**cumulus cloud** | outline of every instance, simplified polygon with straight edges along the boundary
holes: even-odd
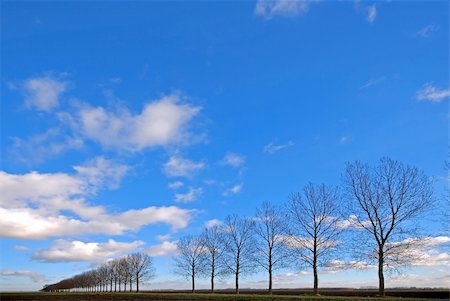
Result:
[[[151,256],[169,257],[174,256],[177,252],[177,243],[175,242],[167,241],[163,241],[161,244],[155,245],[151,247],[147,250],[147,253]]]
[[[177,156],[173,156],[163,165],[163,171],[167,176],[176,177],[183,177],[190,176],[197,171],[201,170],[201,169],[205,168],[206,164],[202,162],[196,162]]]
[[[290,140],[285,144],[275,144],[275,142],[271,142],[266,145],[265,145],[263,149],[264,153],[271,155],[276,153],[282,150],[292,146],[294,145],[294,142]]]
[[[60,95],[67,90],[68,83],[49,76],[44,77],[37,77],[26,80],[23,84],[23,89],[26,95],[25,105],[29,108],[35,108],[40,111],[45,111],[49,112],[55,108],[59,105]]]
[[[297,1],[289,0],[258,0],[254,11],[255,15],[268,19],[270,19],[277,16],[282,17],[292,17],[304,14],[308,11],[310,6],[313,1],[311,0],[295,0]]]
[[[27,277],[31,279],[33,281],[37,283],[41,283],[45,281],[45,276],[43,275],[30,270],[24,270],[12,271],[4,270],[0,272],[0,276],[1,275],[5,277]]]
[[[185,203],[189,203],[195,201],[200,198],[203,192],[202,188],[192,188],[192,187],[185,193],[180,193],[175,195],[175,201],[178,202]]]
[[[230,152],[225,155],[221,162],[226,165],[228,165],[234,167],[239,167],[245,164],[245,157],[241,155],[234,153]]]
[[[325,270],[328,271],[335,271],[352,269],[361,270],[369,269],[373,269],[377,267],[376,265],[370,264],[364,261],[354,261],[334,260],[329,260],[325,265]]]
[[[73,174],[61,173],[45,173],[31,172],[24,174],[11,174],[0,171],[0,222],[0,236],[5,237],[23,239],[44,239],[50,237],[59,237],[91,233],[115,235],[120,235],[129,231],[136,231],[147,224],[163,223],[169,225],[175,230],[186,227],[195,211],[180,208],[175,206],[151,207],[139,209],[134,209],[119,213],[111,214],[102,206],[96,206],[88,203],[87,199],[106,186],[112,188],[116,188],[127,169],[125,165],[115,164],[100,157],[89,162],[85,166],[75,166],[77,173]]]
[[[424,100],[434,102],[440,102],[444,100],[445,99],[450,97],[450,89],[441,89],[437,87],[430,83],[426,83],[421,89],[416,92],[416,98],[419,100]]]
[[[82,104],[76,114],[69,114],[61,115],[62,119],[70,123],[72,127],[75,131],[83,136],[100,144],[106,148],[111,148],[129,151],[138,151],[149,148],[184,143],[193,139],[193,135],[188,130],[190,121],[199,113],[200,108],[186,103],[181,103],[181,96],[178,94],[171,94],[160,99],[147,103],[139,114],[134,114],[125,108],[117,108],[114,110],[108,110],[102,107],[93,107],[87,104]]]
[[[225,196],[235,195],[240,193],[243,187],[243,183],[241,183],[233,186],[226,190],[223,194]]]
[[[439,26],[435,25],[431,24],[433,25],[428,25],[421,29],[415,34],[421,38],[426,39],[430,37],[433,33],[438,31],[440,28]]]
[[[67,262],[84,261],[99,262],[116,257],[121,254],[132,252],[142,246],[145,243],[141,241],[134,241],[129,243],[125,242],[117,242],[111,239],[104,243],[94,242],[90,242],[59,240],[55,241],[50,248],[36,251],[32,256],[33,259],[44,262]]]

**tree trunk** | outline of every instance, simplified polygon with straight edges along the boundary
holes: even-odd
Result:
[[[378,294],[383,297],[385,296],[384,279],[384,257],[383,246],[380,246],[379,252],[378,257],[379,255],[378,262],[378,270],[379,286],[379,290]]]
[[[132,279],[130,275],[129,289],[130,292],[132,292]]]
[[[215,260],[213,256],[212,260],[211,273],[211,293],[214,294],[214,283],[215,267]]]
[[[195,276],[193,273],[191,277],[192,285],[192,293],[195,293]]]
[[[268,268],[269,276],[269,295],[272,295],[272,249],[269,249],[269,264]]]
[[[136,277],[136,292],[139,292],[139,275],[137,272]]]
[[[313,291],[314,289],[314,295],[318,295],[318,282],[317,263],[317,238],[315,234],[314,238],[313,255],[313,270],[314,282],[314,286]]]

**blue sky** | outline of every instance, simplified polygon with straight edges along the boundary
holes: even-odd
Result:
[[[339,185],[346,162],[358,159],[373,165],[384,155],[418,167],[434,179],[437,199],[442,200],[448,182],[444,165],[448,157],[449,47],[449,6],[447,1],[409,1],[351,2],[258,0],[237,2],[39,2],[1,1],[1,162],[0,184],[3,193],[0,200],[1,263],[0,290],[32,290],[80,272],[108,259],[138,250],[154,255],[158,276],[149,288],[189,287],[183,281],[172,276],[172,258],[177,238],[190,233],[199,233],[204,225],[221,221],[228,214],[252,215],[257,205],[266,200],[279,204],[287,201],[289,194],[300,190],[308,181]],[[386,286],[450,286],[445,266],[450,263],[448,230],[440,220],[429,219],[423,222],[434,242],[424,252],[428,261],[415,264],[405,276],[392,275]],[[370,269],[323,271],[322,286],[376,286],[376,271]],[[304,287],[313,285],[310,271],[301,268],[279,272],[275,287]],[[255,287],[265,286],[264,274],[246,279],[245,285]],[[226,287],[230,279],[225,279],[219,286]]]

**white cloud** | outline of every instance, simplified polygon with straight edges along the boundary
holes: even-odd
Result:
[[[225,196],[235,195],[240,193],[243,187],[243,183],[241,183],[233,186],[226,190],[223,194]]]
[[[185,193],[175,194],[175,202],[188,203],[195,201],[200,198],[203,192],[202,188],[192,188],[192,187]]]
[[[6,277],[27,277],[34,281],[34,282],[39,283],[44,282],[46,278],[45,277],[44,275],[28,270],[24,270],[12,271],[4,270],[0,272],[0,275]]]
[[[429,83],[426,83],[421,89],[416,92],[416,98],[419,100],[427,100],[433,102],[440,102],[446,98],[450,97],[450,89],[441,89]]]
[[[177,252],[177,242],[163,241],[161,244],[155,245],[151,247],[147,250],[147,252],[150,256],[154,256],[167,257],[174,256]]]
[[[362,85],[359,89],[365,89],[371,87],[380,83],[384,81],[385,79],[385,77],[382,77],[378,78],[370,79]]]
[[[175,206],[150,207],[113,214],[109,214],[103,206],[95,206],[87,203],[86,199],[92,196],[104,186],[116,188],[127,167],[119,164],[115,164],[100,157],[91,161],[88,165],[75,167],[79,172],[73,175],[62,173],[51,173],[43,174],[35,172],[20,175],[12,174],[0,171],[0,222],[0,236],[5,237],[23,239],[44,239],[50,237],[60,237],[91,233],[115,235],[119,235],[129,231],[136,231],[148,224],[163,223],[169,225],[175,230],[186,227],[195,211],[183,209]],[[103,173],[99,172],[103,169]]]
[[[145,243],[141,241],[134,241],[129,243],[123,242],[117,242],[111,239],[104,243],[94,242],[90,242],[59,240],[55,241],[51,247],[47,249],[36,251],[32,257],[33,259],[45,262],[65,262],[84,261],[99,262],[116,257],[121,254],[128,253],[136,250]]]
[[[367,7],[367,14],[366,19],[369,23],[373,23],[375,21],[377,14],[377,9],[375,4],[372,5]]]
[[[294,142],[290,140],[290,141],[287,142],[289,143],[276,145],[275,142],[270,142],[269,144],[265,145],[263,151],[268,154],[271,155],[276,153],[286,148],[290,147],[294,145]]]
[[[156,238],[157,240],[162,241],[166,241],[170,239],[171,237],[171,235],[169,234],[165,234],[167,235],[157,235]]]
[[[202,162],[196,162],[177,156],[173,156],[163,165],[163,170],[166,175],[174,177],[180,177],[191,176],[195,172],[205,168],[206,164]]]
[[[21,245],[18,245],[14,246],[14,249],[18,251],[27,251],[30,249],[26,246]]]
[[[87,183],[96,189],[98,189],[101,187],[107,187],[110,189],[114,189],[118,188],[122,179],[130,169],[128,166],[120,164],[115,163],[102,157],[98,157],[91,160],[86,164],[81,166],[74,166],[74,168],[77,172],[79,177],[83,179],[85,183]]]
[[[49,76],[39,77],[33,78],[26,80],[23,84],[23,88],[26,95],[25,105],[30,108],[34,107],[39,110],[48,112],[55,108],[59,105],[59,99],[61,94],[67,90],[68,83]]]
[[[352,269],[353,270],[359,270],[372,269],[376,268],[376,265],[373,265],[363,261],[353,261],[333,260],[329,260],[325,265],[325,270],[328,271],[335,271]]]
[[[345,144],[351,141],[352,140],[352,136],[348,135],[345,135],[341,137],[339,141],[340,144]]]
[[[125,108],[117,108],[113,111],[109,111],[102,107],[92,107],[86,104],[82,105],[75,116],[68,114],[60,116],[70,123],[74,130],[87,138],[99,143],[104,147],[130,151],[138,151],[149,148],[184,143],[194,140],[194,136],[189,131],[189,126],[190,122],[199,112],[201,108],[188,104],[182,104],[180,94],[171,94],[160,99],[147,103],[139,114],[134,114]]]
[[[176,182],[169,183],[168,186],[169,189],[177,189],[184,186],[184,183],[180,181],[174,181]]]
[[[424,39],[425,39],[429,38],[432,33],[437,31],[441,28],[439,26],[435,25],[428,25],[418,31],[416,34],[420,37]]]
[[[206,221],[204,225],[206,228],[210,228],[215,226],[219,226],[223,224],[222,223],[220,220],[216,219],[212,219],[207,221]]]
[[[277,16],[284,17],[292,17],[304,14],[308,11],[310,6],[313,1],[311,0],[258,0],[254,11],[255,15],[257,15],[267,19],[270,19]]]
[[[238,167],[242,166],[245,162],[245,157],[241,155],[234,153],[230,152],[225,155],[226,156],[222,159],[222,163],[233,167]]]
[[[78,137],[63,135],[58,128],[52,128],[41,134],[34,135],[26,139],[22,139],[15,137],[12,138],[13,144],[10,150],[11,154],[20,161],[30,163],[39,163],[65,152],[70,150],[83,148],[84,144],[83,140]]]

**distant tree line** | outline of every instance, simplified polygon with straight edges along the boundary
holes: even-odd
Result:
[[[155,274],[154,271],[152,258],[148,255],[144,253],[134,253],[129,255],[109,261],[92,270],[79,274],[54,284],[44,286],[43,291],[53,292],[54,291],[74,291],[97,292],[132,292],[134,287],[136,292],[139,292],[139,284],[143,281],[153,278]]]
[[[240,278],[261,270],[267,273],[269,295],[273,288],[273,273],[278,269],[306,266],[312,268],[314,293],[319,294],[319,269],[330,264],[331,259],[343,251],[342,244],[352,239],[358,242],[350,250],[346,243],[346,251],[369,263],[375,263],[378,269],[379,295],[384,296],[385,281],[384,276],[385,270],[408,262],[416,252],[411,252],[412,247],[417,246],[417,230],[413,221],[431,207],[433,201],[431,180],[416,168],[388,158],[382,158],[377,166],[371,166],[357,161],[347,164],[341,187],[308,183],[301,192],[292,194],[286,204],[279,206],[266,202],[262,203],[252,217],[244,217],[233,214],[226,217],[223,224],[204,228],[201,234],[181,237],[177,243],[178,254],[174,257],[175,273],[189,279],[194,293],[196,279],[207,277],[210,281],[211,292],[215,293],[215,279],[232,275],[235,283],[235,293],[239,293]],[[136,253],[106,263],[96,269],[46,287],[45,290],[77,289],[102,292],[123,291],[132,290],[132,283],[139,292],[139,281],[152,278],[154,274],[151,257],[142,253]]]

